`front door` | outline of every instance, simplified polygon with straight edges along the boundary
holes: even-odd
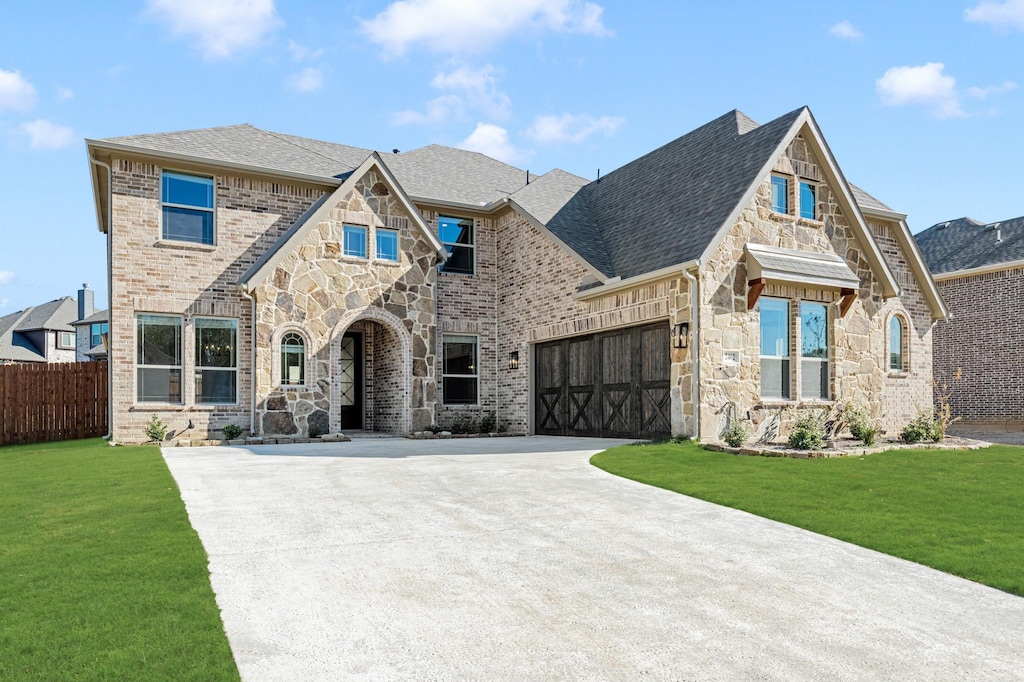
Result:
[[[363,429],[363,341],[362,334],[355,332],[344,333],[341,343],[340,362],[338,377],[340,388],[340,419],[342,431]]]

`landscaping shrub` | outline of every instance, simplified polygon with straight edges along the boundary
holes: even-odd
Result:
[[[236,440],[243,434],[243,428],[235,424],[227,424],[222,430],[224,435],[227,440]]]
[[[309,424],[307,431],[309,438],[317,438],[325,434],[325,432],[322,427],[316,424]]]
[[[167,433],[167,427],[159,418],[157,414],[153,413],[147,425],[145,431],[149,440],[155,442],[163,442]]]
[[[496,413],[492,411],[487,411],[481,418],[479,428],[479,433],[491,433],[496,431]]]
[[[454,434],[469,434],[478,432],[476,418],[471,414],[464,412],[460,412],[455,415],[450,431]]]
[[[871,446],[875,444],[878,432],[878,428],[870,426],[860,428],[860,435],[857,437],[867,446]]]
[[[824,441],[824,430],[821,418],[812,411],[806,411],[798,416],[788,440],[790,447],[802,450],[808,450],[821,448]]]
[[[900,439],[906,443],[917,443],[927,439],[937,440],[941,440],[942,434],[936,439],[935,436],[939,431],[936,426],[936,421],[932,415],[922,412],[919,416],[907,424],[900,433]]]
[[[873,424],[868,415],[867,409],[863,406],[858,404],[852,404],[846,408],[845,413],[851,435],[855,438],[862,441],[865,445],[870,446],[875,443],[878,433],[878,429]]]
[[[738,420],[733,420],[727,429],[723,432],[722,437],[724,441],[731,447],[737,448],[742,446],[749,438],[749,433],[745,424]]]

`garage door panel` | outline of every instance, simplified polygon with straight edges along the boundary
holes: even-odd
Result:
[[[536,368],[535,391],[536,416],[535,429],[537,433],[559,435],[621,437],[656,437],[670,433],[669,409],[670,333],[667,323],[577,337],[538,345],[536,349]]]

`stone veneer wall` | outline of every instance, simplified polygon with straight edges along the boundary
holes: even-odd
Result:
[[[928,405],[931,373],[927,362],[930,324],[921,306],[920,291],[911,287],[906,296],[910,311],[900,299],[883,300],[879,283],[870,270],[861,247],[804,140],[798,137],[775,165],[776,172],[822,182],[818,189],[818,221],[772,212],[770,179],[766,179],[709,261],[702,266],[700,286],[701,312],[701,440],[717,440],[732,418],[751,417],[756,437],[776,418],[784,437],[796,409],[823,408],[834,401],[860,403],[867,406],[882,428],[891,432],[902,427],[916,404]],[[819,253],[835,253],[844,257],[861,282],[859,296],[845,317],[839,318],[837,305],[829,305],[831,401],[801,400],[797,393],[800,383],[798,300],[820,301],[830,304],[838,301],[838,293],[769,283],[760,296],[790,299],[791,318],[791,382],[794,400],[762,400],[760,396],[760,306],[747,310],[747,275],[744,246],[747,242]],[[912,322],[911,372],[890,376],[886,364],[888,319],[896,311]],[[898,249],[887,248],[886,256],[903,281],[910,273],[905,263],[893,263],[900,255]],[[740,352],[739,365],[725,364],[726,350]],[[791,204],[795,204],[795,190],[791,195]]]
[[[514,211],[509,211],[496,218],[497,250],[499,266],[497,289],[498,327],[501,331],[497,347],[497,396],[499,425],[513,431],[526,431],[531,423],[531,346],[539,342],[662,320],[667,324],[688,319],[689,298],[684,280],[670,279],[586,301],[577,300],[573,295],[589,272],[566,252]],[[686,349],[672,351],[672,411],[673,431],[682,434],[692,433],[692,425],[681,416],[692,414],[692,402],[688,406],[690,369]],[[519,369],[508,370],[507,359],[511,351],[519,351]]]
[[[251,303],[239,294],[236,282],[241,274],[324,193],[321,188],[216,173],[216,245],[209,246],[161,240],[160,167],[152,163],[124,158],[113,159],[112,193],[111,262],[110,352],[113,406],[111,428],[114,440],[126,442],[145,441],[144,428],[154,413],[176,434],[198,437],[220,437],[219,430],[229,422],[250,429]],[[182,404],[135,404],[135,315],[148,312],[180,315],[183,319]],[[199,315],[231,318],[239,321],[237,405],[198,405],[194,399],[194,317]],[[190,419],[196,426],[192,432],[185,430]]]
[[[365,427],[399,433],[424,428],[433,421],[435,408],[435,289],[437,256],[426,238],[416,232],[410,216],[373,170],[320,221],[257,288],[257,415],[264,434],[306,435],[310,426],[340,431],[340,390],[337,380],[341,335],[355,323],[374,332],[364,340],[369,351],[366,372],[370,388],[364,401]],[[282,387],[277,376],[281,337],[285,330],[298,330],[307,340],[307,384],[300,388]],[[374,259],[376,228],[398,229],[400,237],[400,261],[396,263]],[[368,226],[368,258],[343,256],[343,224]]]
[[[937,383],[948,386],[953,413],[967,423],[1024,425],[1024,355],[1019,347],[1024,335],[1024,267],[995,272],[948,279],[938,283],[939,290],[952,316],[949,321],[937,323],[934,334],[934,372]],[[959,381],[955,377],[958,367],[962,373]]]

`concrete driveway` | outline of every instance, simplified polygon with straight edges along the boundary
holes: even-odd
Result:
[[[192,522],[209,553],[212,583],[238,667],[246,680],[414,679],[418,680],[653,679],[1020,679],[1024,671],[1024,599],[887,556],[737,511],[611,476],[587,464],[590,455],[615,443],[605,440],[536,437],[432,441],[362,440],[339,444],[165,449],[165,458],[179,484]]]

